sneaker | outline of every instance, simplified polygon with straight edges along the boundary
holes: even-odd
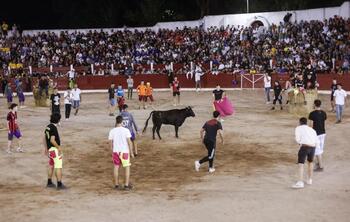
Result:
[[[51,184],[47,184],[47,186],[45,187],[50,188],[56,188],[56,185],[52,183]]]
[[[271,110],[275,110],[275,107],[272,107]]]
[[[12,154],[13,153],[11,149],[7,149],[6,152],[8,154]]]
[[[214,173],[215,172],[215,168],[209,168],[209,173]]]
[[[341,121],[339,120],[337,120],[336,123],[337,124],[341,123]]]
[[[119,185],[115,185],[114,189],[117,190],[121,190],[121,187]]]
[[[297,189],[305,188],[304,187],[304,182],[302,181],[298,181],[297,183],[292,186],[292,188]]]
[[[312,179],[307,179],[306,182],[307,185],[312,185]]]
[[[323,172],[324,169],[320,167],[316,168],[315,167],[314,172]]]
[[[283,107],[281,107],[280,110],[283,110]]]
[[[61,186],[57,186],[57,190],[63,190],[68,189],[63,183]]]
[[[224,119],[222,119],[218,120],[222,123],[224,122]]]
[[[21,148],[19,146],[17,149],[17,152],[22,153],[25,151]]]
[[[133,185],[129,184],[130,185],[125,185],[124,188],[125,191],[129,191],[133,189]]]
[[[195,170],[198,172],[200,168],[201,164],[200,165],[199,161],[195,161]]]

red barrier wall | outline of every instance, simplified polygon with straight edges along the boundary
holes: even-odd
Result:
[[[111,83],[122,84],[123,88],[126,88],[126,77],[118,75],[119,76],[81,76],[77,78],[77,82],[80,89],[107,89]],[[214,88],[218,84],[224,88],[241,88],[241,76],[238,74],[228,75],[230,74],[223,74],[215,75],[207,74],[202,77],[202,88]],[[168,87],[168,79],[166,75],[156,74],[133,75],[134,83],[135,88],[141,81],[150,82],[153,88],[164,88]],[[350,90],[350,75],[322,74],[318,75],[318,81],[320,85],[319,89],[324,90],[329,90],[333,78],[337,78],[338,83],[342,83],[345,90]],[[177,75],[182,88],[194,88],[195,84],[194,79],[187,79],[185,75]],[[60,90],[65,90],[68,84],[68,79],[64,77],[60,77],[52,79],[57,83]],[[274,74],[272,76],[272,80],[279,80],[284,87],[284,82],[290,77],[287,75],[280,75]],[[243,88],[252,88],[252,83],[245,79],[243,81]],[[255,88],[263,88],[263,80],[261,80],[255,84]],[[246,77],[252,79],[252,75]],[[255,78],[259,78],[257,75]],[[32,81],[36,83],[36,80]]]
[[[123,88],[126,88],[126,76],[82,76],[76,79],[80,89],[107,89],[112,82],[116,84],[122,84]],[[241,88],[241,78],[239,74],[230,75],[228,74],[220,74],[216,76],[209,74],[202,77],[202,88],[214,88],[218,83],[224,88]],[[320,85],[319,89],[324,90],[329,90],[333,78],[337,79],[338,83],[342,83],[345,90],[350,90],[350,75],[343,75],[343,76],[328,74],[319,74],[318,77],[318,81]],[[168,80],[166,75],[151,74],[147,75],[137,75],[133,76],[135,88],[142,80],[146,82],[150,82],[153,88],[166,88],[168,85]],[[180,82],[181,88],[191,88],[195,87],[194,79],[187,79],[185,75],[177,75]],[[284,86],[284,82],[290,77],[287,75],[276,75],[271,76],[273,80],[280,80]],[[58,81],[60,89],[64,89],[67,82],[67,78],[59,78]],[[252,84],[247,80],[243,80],[243,88],[252,88]],[[263,79],[255,84],[255,88],[263,88]],[[232,84],[234,80],[236,80],[236,84]],[[251,75],[249,78],[252,79]]]

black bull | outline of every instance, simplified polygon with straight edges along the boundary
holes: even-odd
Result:
[[[152,115],[153,129],[152,127],[153,135],[153,139],[155,139],[155,131],[157,131],[157,136],[158,134],[159,139],[161,139],[160,133],[159,132],[161,128],[161,125],[164,124],[173,125],[175,128],[175,134],[177,139],[178,137],[178,129],[184,122],[187,117],[195,117],[195,113],[193,111],[191,107],[187,107],[183,109],[176,109],[165,111],[153,111],[151,112],[149,117],[146,121],[145,126],[143,130],[143,132],[145,132],[148,125],[148,122]]]

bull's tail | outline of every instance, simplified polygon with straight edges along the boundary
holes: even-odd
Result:
[[[150,119],[154,112],[155,111],[152,111],[149,116],[147,120],[146,121],[144,128],[142,132],[144,133],[146,131],[148,124],[149,119]]]

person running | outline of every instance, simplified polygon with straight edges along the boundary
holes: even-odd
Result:
[[[14,103],[9,106],[10,111],[7,116],[8,136],[8,142],[7,153],[11,154],[12,152],[11,148],[13,139],[15,136],[18,140],[18,145],[17,152],[24,152],[24,151],[22,147],[21,142],[22,135],[17,121],[17,117],[18,105]]]
[[[148,102],[148,98],[149,100],[149,104],[153,109],[153,101],[154,103],[153,94],[153,89],[150,84],[150,82],[147,82],[146,85],[146,91],[145,102]],[[147,106],[146,107],[147,109]]]
[[[266,104],[270,103],[270,97],[271,81],[271,76],[267,73],[265,73],[264,76],[264,87],[266,100]]]
[[[346,100],[347,95],[346,91],[342,89],[342,85],[340,83],[337,85],[337,89],[334,93],[336,109],[336,119],[337,119],[336,123],[341,123],[342,119],[342,116],[344,107]]]
[[[123,91],[122,85],[119,84],[116,92],[117,97],[117,101],[119,110],[120,113],[122,110],[122,108],[125,102],[124,93],[124,89]]]
[[[171,85],[172,87],[173,96],[174,100],[174,104],[173,105],[175,106],[180,105],[180,83],[177,78],[178,77],[174,77],[174,80]]]
[[[212,91],[214,100],[215,102],[222,101],[223,97],[227,96],[226,95],[225,91],[221,89],[220,85],[217,85],[215,89]]]
[[[134,81],[130,75],[129,74],[127,81],[128,90],[127,93],[127,99],[132,100],[133,91],[134,85]]]
[[[115,189],[120,189],[119,182],[119,169],[121,165],[125,170],[125,181],[124,190],[131,190],[133,187],[129,181],[130,177],[130,167],[131,165],[130,160],[130,156],[134,159],[134,155],[132,149],[131,135],[130,131],[122,126],[123,118],[122,116],[116,116],[116,124],[115,128],[111,129],[109,133],[108,139],[112,150],[112,158],[114,166],[114,181]]]
[[[22,80],[19,80],[18,85],[16,87],[17,96],[19,101],[19,104],[20,108],[25,108],[24,104],[25,100],[25,98],[23,90],[23,84]]]
[[[60,93],[59,95],[58,91],[56,87],[53,92],[53,95],[52,93],[50,97],[51,103],[51,110],[52,114],[56,113],[60,113],[60,106],[61,102],[60,97],[61,99]]]
[[[272,106],[271,110],[275,110],[275,106],[277,100],[278,101],[280,105],[280,109],[283,110],[282,101],[282,87],[279,82],[280,81],[275,81],[273,91],[274,89],[274,93],[273,108]]]
[[[132,114],[128,112],[128,105],[124,103],[122,111],[120,114],[123,118],[122,126],[130,130],[131,135],[131,139],[133,147],[133,152],[137,157],[138,153],[138,149],[136,139],[136,133],[137,135],[139,131],[135,121]]]
[[[316,147],[315,151],[316,161],[316,165],[314,171],[319,171],[319,172],[323,171],[323,167],[322,156],[324,149],[325,138],[326,134],[325,127],[325,122],[327,119],[327,113],[322,110],[321,109],[321,100],[317,99],[314,102],[314,104],[315,110],[310,113],[308,118],[311,120],[313,124],[313,128],[316,132],[319,140],[319,145]]]
[[[331,112],[335,112],[335,104],[334,97],[334,93],[337,89],[337,81],[335,78],[332,80],[332,84],[330,88],[331,90],[331,99],[330,97],[331,105]]]
[[[145,102],[146,90],[146,86],[144,85],[144,81],[141,81],[140,85],[137,88],[138,95],[139,99],[139,109],[141,109],[141,104],[142,106],[145,110]]]
[[[300,145],[300,148],[298,154],[298,181],[291,187],[296,189],[303,188],[304,188],[303,173],[304,175],[304,164],[307,157],[308,165],[307,178],[306,182],[308,185],[312,185],[313,161],[315,152],[315,148],[317,147],[319,142],[316,131],[307,125],[307,118],[303,117],[299,119],[299,124],[300,124],[295,130],[295,138],[296,142]]]
[[[73,97],[72,92],[70,87],[68,87],[66,92],[64,92],[64,96],[65,112],[65,120],[69,120],[70,116],[71,109]]]
[[[109,89],[108,88],[109,100],[110,105],[109,112],[109,116],[114,116],[115,109],[116,105],[115,92],[115,84],[112,83]]]
[[[81,90],[79,89],[77,84],[74,84],[74,87],[72,91],[73,99],[73,109],[77,109],[76,110],[74,114],[75,115],[77,115],[79,110],[80,104],[82,101]]]
[[[11,87],[11,83],[9,82],[8,82],[5,88],[5,93],[7,100],[8,106],[9,108],[12,103],[13,101],[13,92]]]
[[[195,161],[195,170],[198,172],[201,165],[202,164],[208,161],[209,161],[209,173],[211,173],[215,172],[214,163],[213,165],[214,161],[216,146],[216,140],[217,134],[218,132],[221,139],[222,144],[224,144],[223,133],[223,129],[221,124],[219,120],[220,113],[218,111],[214,111],[213,114],[214,119],[212,119],[206,122],[202,128],[200,132],[200,136],[209,154],[200,160]]]
[[[57,127],[59,124],[61,117],[60,113],[53,113],[50,118],[50,124],[45,128],[43,141],[44,147],[44,153],[49,159],[48,177],[47,186],[49,188],[56,188],[56,185],[52,181],[53,174],[55,174],[57,181],[57,190],[61,190],[67,188],[62,182],[63,155],[62,150],[60,138]]]

